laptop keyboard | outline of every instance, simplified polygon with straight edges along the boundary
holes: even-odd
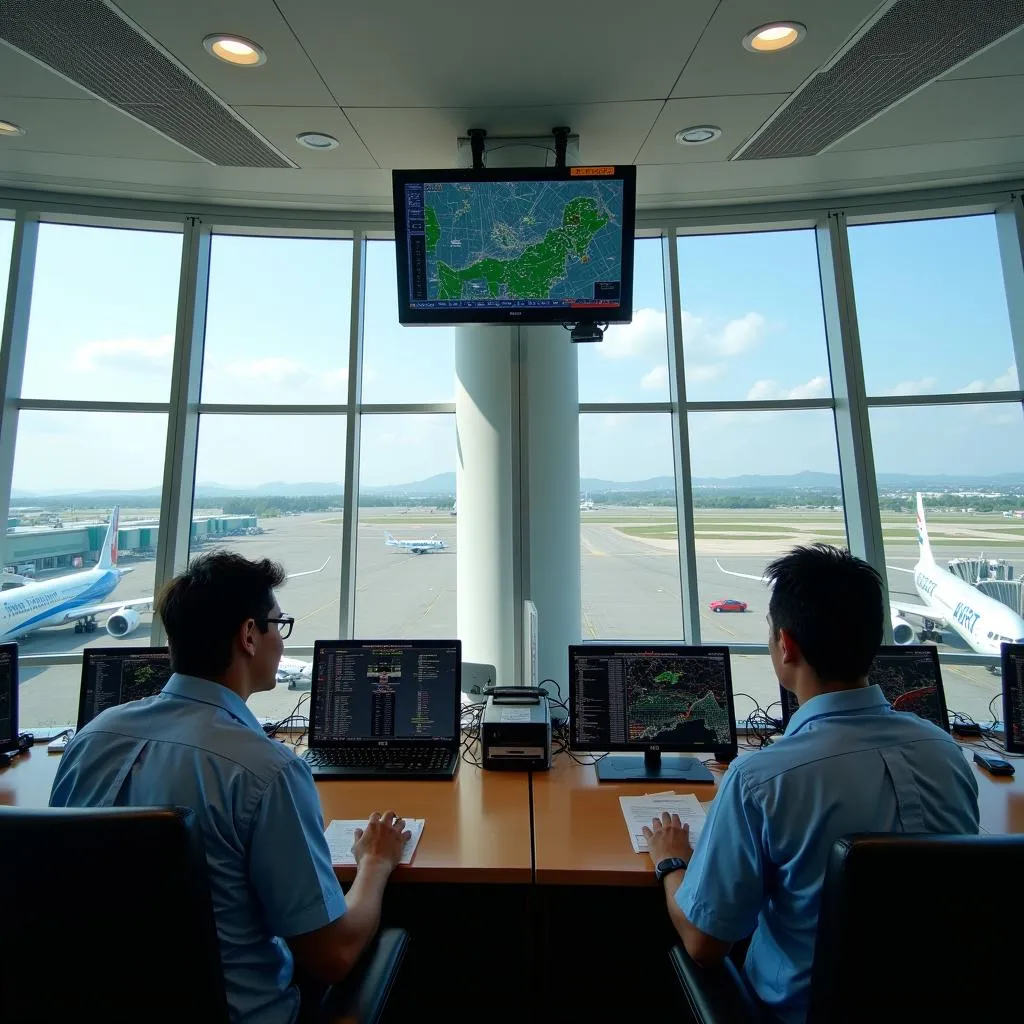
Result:
[[[442,772],[450,768],[453,758],[453,750],[441,748],[419,749],[369,748],[327,748],[307,749],[302,756],[312,768],[336,768],[359,769],[383,773],[394,772],[406,772],[412,774]]]

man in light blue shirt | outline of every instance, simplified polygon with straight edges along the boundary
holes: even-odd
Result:
[[[269,738],[245,703],[250,694],[272,689],[292,618],[283,616],[273,592],[286,578],[280,566],[268,560],[255,562],[229,552],[215,552],[195,559],[184,574],[169,582],[156,606],[167,632],[173,674],[159,695],[103,711],[73,739],[64,753],[51,793],[50,806],[84,807],[172,805],[194,808],[202,828],[231,1021],[247,1024],[290,1024],[300,1016],[300,994],[293,980],[294,965],[324,984],[341,981],[377,930],[384,887],[409,835],[394,812],[373,816],[353,847],[358,869],[346,900],[332,867],[317,794],[309,768],[288,746]]]
[[[669,914],[690,956],[706,967],[719,963],[734,943],[753,935],[743,967],[759,999],[785,1024],[802,1024],[806,1017],[818,910],[828,853],[838,836],[860,832],[976,834],[979,826],[976,780],[956,742],[939,728],[909,712],[893,711],[878,686],[867,684],[867,673],[881,643],[885,611],[880,577],[868,564],[835,547],[800,547],[770,565],[769,650],[780,683],[800,702],[782,738],[764,750],[742,757],[730,767],[715,799],[695,852],[689,846],[688,827],[666,814],[647,830],[651,858],[666,889]]]

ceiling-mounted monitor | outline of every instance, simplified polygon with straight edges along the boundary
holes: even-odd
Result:
[[[626,323],[631,322],[636,170],[634,166],[393,171],[399,321],[406,325],[553,323]]]

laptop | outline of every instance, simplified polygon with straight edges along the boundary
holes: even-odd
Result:
[[[303,755],[316,779],[453,779],[459,763],[461,694],[461,640],[340,640],[315,642],[311,689],[308,748]]]
[[[168,647],[115,647],[84,648],[77,729],[81,729],[107,708],[155,695],[160,692],[172,673]]]

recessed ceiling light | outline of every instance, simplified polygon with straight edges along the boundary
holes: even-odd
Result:
[[[708,143],[722,137],[722,129],[712,125],[696,125],[678,131],[675,136],[677,143],[684,145],[698,145]]]
[[[239,66],[255,66],[262,65],[266,60],[266,55],[262,48],[256,43],[243,37],[231,34],[218,33],[207,36],[204,40],[204,46],[208,52],[222,61]]]
[[[17,125],[11,122],[0,120],[0,136],[20,136],[25,134],[24,129]]]
[[[301,132],[296,137],[296,141],[308,148],[322,151],[336,149],[339,145],[339,141],[332,136],[318,132]]]
[[[800,23],[784,21],[766,24],[752,30],[744,37],[743,42],[744,47],[753,52],[773,52],[789,48],[801,41],[806,33],[806,27]]]

